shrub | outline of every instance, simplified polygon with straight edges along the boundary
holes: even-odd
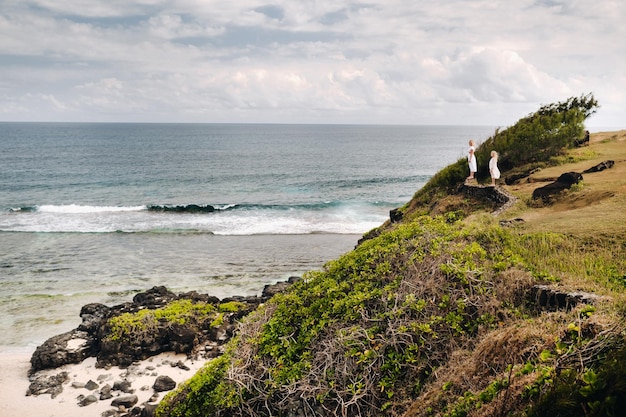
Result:
[[[184,299],[172,301],[162,308],[154,309],[144,309],[134,313],[124,313],[118,316],[110,318],[108,322],[110,330],[106,337],[109,340],[114,341],[126,339],[134,339],[140,342],[143,337],[151,337],[156,331],[158,322],[161,321],[178,324],[185,324],[191,320],[201,321],[205,318],[215,314],[215,307],[211,304]]]

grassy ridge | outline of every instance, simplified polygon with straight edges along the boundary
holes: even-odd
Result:
[[[598,106],[590,95],[545,107],[519,122],[519,132],[533,132],[557,140],[552,148],[539,141],[541,149],[553,149],[554,154],[542,160],[516,160],[509,171],[542,163],[544,168],[508,189],[519,198],[518,204],[501,216],[524,219],[513,227],[503,227],[495,217],[481,210],[480,205],[454,193],[455,186],[467,176],[463,160],[439,172],[403,209],[403,222],[382,226],[353,251],[326,265],[323,271],[308,273],[304,279],[245,319],[227,351],[159,404],[158,416],[244,416],[330,415],[397,416],[588,415],[599,416],[617,414],[626,406],[626,374],[624,326],[626,271],[626,222],[622,222],[626,181],[626,131],[613,136],[593,135],[589,148],[571,150],[572,132],[581,132],[581,122]],[[606,158],[608,153],[619,161],[613,170],[586,176],[583,184],[559,197],[553,206],[534,207],[530,199],[531,190],[558,173],[586,167]],[[599,296],[593,305],[582,303],[565,310],[552,311],[540,309],[529,295],[536,284],[545,284],[564,291],[591,291]],[[556,125],[545,121],[552,111],[559,121]],[[511,142],[499,149],[502,154],[516,146]],[[486,152],[495,144],[492,140],[482,145]],[[593,215],[598,210],[605,210],[602,216]]]

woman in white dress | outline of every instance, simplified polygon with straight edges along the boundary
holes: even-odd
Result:
[[[472,180],[475,178],[475,174],[477,170],[477,163],[475,153],[475,143],[473,140],[469,140],[468,161],[469,170],[470,174],[466,179],[467,180]]]
[[[491,158],[489,162],[489,168],[491,179],[491,185],[494,186],[496,185],[496,180],[500,178],[500,172],[497,164],[498,158],[498,154],[495,150],[491,150]]]

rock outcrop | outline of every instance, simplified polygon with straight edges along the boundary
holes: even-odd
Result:
[[[507,209],[516,202],[516,198],[508,192],[502,187],[471,185],[466,183],[461,185],[459,189],[460,192],[466,195],[477,199],[489,201],[494,204],[495,208],[493,214],[495,215],[499,214]]]
[[[532,194],[532,200],[540,200],[544,203],[549,203],[557,195],[563,191],[568,189],[579,182],[583,180],[582,174],[575,172],[566,172],[559,176],[556,181],[534,190]]]
[[[135,361],[148,358],[163,352],[172,352],[190,354],[194,353],[209,358],[221,355],[220,346],[227,342],[234,333],[236,322],[277,293],[283,291],[300,278],[292,277],[288,281],[266,286],[260,296],[240,297],[232,297],[221,300],[216,297],[195,292],[175,294],[164,287],[155,287],[145,292],[139,293],[129,302],[110,307],[102,304],[87,304],[81,310],[80,315],[82,322],[77,328],[62,334],[50,338],[36,349],[31,358],[31,375],[41,370],[55,368],[68,364],[78,364],[88,357],[97,356],[97,367],[115,366],[127,367]],[[220,303],[237,301],[241,307],[235,311],[222,313],[221,323],[190,321],[182,323],[159,322],[146,338],[139,340],[132,338],[113,340],[107,337],[111,330],[109,320],[124,313],[135,313],[141,310],[160,308],[175,300],[185,300],[214,304],[217,310]]]
[[[585,173],[593,173],[602,171],[613,167],[615,163],[615,161],[611,160],[606,160],[582,172]]]
[[[539,309],[550,311],[565,310],[569,310],[580,304],[595,304],[600,298],[597,294],[585,292],[572,292],[563,290],[552,286],[544,285],[537,285],[532,287],[528,295],[528,299],[530,303],[535,305]]]
[[[68,371],[54,369],[70,364],[77,364],[89,357],[97,357],[96,367],[108,368],[113,364],[124,368],[130,378],[146,373],[148,369],[138,369],[139,360],[164,352],[187,353],[188,360],[209,359],[222,353],[221,348],[234,334],[236,322],[273,296],[283,291],[301,278],[292,277],[287,281],[265,286],[261,296],[244,297],[240,296],[231,297],[220,300],[216,297],[195,292],[175,294],[164,287],[154,287],[147,291],[139,293],[129,302],[110,307],[102,304],[87,304],[80,310],[81,324],[74,330],[52,337],[36,349],[31,358],[31,368],[29,372],[30,385],[26,395],[49,394],[53,399],[63,392],[63,386],[69,383]],[[105,341],[110,319],[124,313],[133,313],[142,310],[156,310],[175,300],[189,300],[217,305],[236,301],[240,308],[231,312],[221,312],[220,324],[189,322],[183,324],[163,322],[161,326],[151,332],[151,343],[137,343],[130,338],[114,342]],[[149,401],[138,404],[136,389],[128,379],[118,380],[111,385],[90,380],[86,382],[75,381],[71,383],[71,388],[87,392],[77,397],[77,406],[86,407],[97,402],[111,400],[112,409],[103,414],[112,417],[134,415],[153,416],[159,394],[172,390],[177,386],[177,382],[167,375],[155,375],[154,385],[140,388],[147,391],[151,388],[154,393]],[[182,361],[169,363],[171,367],[177,367],[187,372],[191,369]]]

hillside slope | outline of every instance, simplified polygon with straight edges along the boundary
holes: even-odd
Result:
[[[287,292],[276,296],[243,321],[227,351],[160,403],[157,416],[489,416],[500,415],[546,416],[613,415],[626,408],[626,341],[625,337],[626,227],[623,210],[626,193],[626,132],[592,134],[589,146],[561,151],[548,161],[529,160],[516,166],[511,158],[503,178],[516,176],[505,188],[518,199],[514,206],[495,216],[493,204],[466,193],[457,178],[465,178],[463,160],[438,174],[413,200],[398,210],[397,217],[366,236],[355,250],[326,265],[323,271],[310,272]],[[608,159],[615,161],[611,169],[582,175],[584,180],[544,202],[531,199],[534,189],[557,179],[562,172],[581,172]]]
[[[624,358],[624,288],[626,281],[626,131],[592,133],[589,146],[571,150],[559,165],[538,170],[505,188],[519,199],[516,205],[498,217],[499,223],[513,228],[515,238],[520,244],[515,252],[523,257],[534,274],[534,283],[544,282],[552,289],[553,305],[528,305],[523,316],[490,331],[471,349],[457,351],[446,365],[438,369],[438,377],[416,400],[405,416],[458,415],[487,416],[499,415],[570,416],[591,415],[598,416],[619,415],[624,406]],[[532,201],[533,190],[554,181],[564,172],[583,172],[605,161],[615,161],[613,167],[599,172],[584,173],[582,183],[560,194],[549,204]],[[596,301],[558,307],[556,293],[581,297],[592,293]],[[471,223],[485,221],[482,213],[472,213],[465,221]],[[530,292],[537,298],[528,300],[541,302],[539,292]]]

